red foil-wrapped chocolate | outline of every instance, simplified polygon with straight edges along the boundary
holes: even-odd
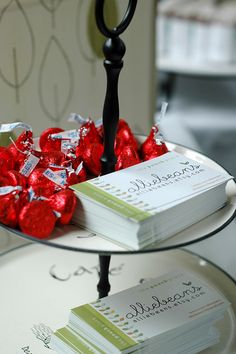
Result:
[[[81,180],[79,175],[78,175],[74,172],[69,172],[67,178],[67,184],[66,186],[68,187],[74,184],[80,183],[81,182],[85,180]]]
[[[14,157],[10,150],[8,148],[4,147],[0,147],[0,174],[3,175],[7,173],[7,171],[14,169],[15,162]]]
[[[116,156],[117,154],[118,156],[125,146],[131,146],[135,149],[134,150],[138,151],[138,144],[136,139],[129,126],[127,122],[126,122],[122,119],[120,119],[119,122],[116,137],[115,144],[115,148]]]
[[[67,181],[67,186],[68,186],[79,183],[79,179],[75,172],[70,172],[69,174],[68,172]]]
[[[159,133],[158,127],[157,126],[153,126],[149,135],[143,143],[140,148],[141,155],[144,160],[149,160],[156,157],[160,156],[168,152],[168,149],[162,137]]]
[[[83,161],[79,158],[75,158],[72,162],[72,166],[75,171],[76,175],[77,174],[79,181],[79,183],[85,181],[86,181],[87,177],[86,169],[84,167]]]
[[[85,147],[82,157],[82,159],[85,165],[89,172],[96,176],[100,175],[101,173],[101,164],[100,159],[103,153],[103,145],[100,143],[92,143]]]
[[[36,156],[40,158],[40,160],[37,166],[37,167],[46,168],[50,167],[50,165],[62,165],[65,160],[65,155],[60,151],[44,151],[42,152],[37,152],[37,154]]]
[[[124,119],[120,118],[118,122],[118,126],[117,131],[118,132],[122,129],[124,129],[122,128],[130,129],[129,125]]]
[[[168,152],[168,149],[165,143],[164,142],[160,144],[156,144],[153,149],[152,153],[149,154],[144,157],[144,161],[150,160],[154,158],[158,157]]]
[[[166,113],[167,108],[168,104],[166,102],[162,102],[161,109],[161,110],[156,120],[156,123],[152,128],[149,135],[141,146],[140,151],[141,153],[141,157],[145,160],[149,160],[155,157],[161,156],[167,152],[168,152],[168,149],[166,145],[162,135],[160,131],[160,125]]]
[[[102,145],[102,141],[101,137],[98,132],[93,121],[91,119],[80,127],[80,137],[78,145],[75,152],[77,158],[82,159],[84,162],[84,157],[86,160],[86,165],[88,161],[87,154],[88,156],[87,149],[91,150],[91,145],[96,144],[98,144],[96,146]]]
[[[52,139],[51,136],[53,134],[59,133],[64,131],[63,129],[56,127],[52,127],[44,130],[41,134],[39,140],[39,145],[41,150],[45,152],[48,151],[61,151],[61,140],[59,139]]]
[[[158,134],[158,128],[157,126],[153,126],[151,129],[149,136],[148,136],[142,144],[140,148],[140,152],[142,157],[144,158],[146,156],[151,154],[153,150],[153,146],[155,145],[154,138],[154,136],[157,132]]]
[[[92,142],[95,143],[95,142],[100,143],[102,142],[101,136],[100,136],[96,127],[94,123],[90,118],[87,122],[81,126],[80,131],[80,140],[82,140],[85,144],[92,143]]]
[[[36,196],[40,196],[49,197],[50,196],[61,189],[59,186],[44,176],[45,168],[35,168],[33,172],[30,175],[28,179],[28,185],[32,187],[36,195]]]
[[[33,135],[32,131],[28,130],[25,130],[19,135],[15,142],[10,145],[10,147],[14,147],[24,152],[26,151],[29,152],[33,149],[34,145],[33,139]]]
[[[11,185],[10,184],[9,180],[7,176],[1,176],[0,174],[0,187],[7,186]]]
[[[14,143],[10,144],[9,149],[12,154],[14,158],[15,164],[15,170],[19,170],[21,165],[22,165],[27,157],[27,156],[32,150],[34,146],[33,138],[33,134],[32,131],[28,130],[21,133]]]
[[[13,170],[7,172],[6,177],[8,178],[9,184],[9,185],[14,186],[21,186],[24,190],[27,186],[27,178],[20,173],[20,172]]]
[[[20,207],[19,208],[19,213],[20,211],[30,200],[30,194],[28,189],[23,189],[19,194],[19,203]]]
[[[140,163],[140,159],[137,152],[136,151],[133,147],[134,146],[124,146],[124,147],[120,153],[117,158],[117,162],[115,168],[116,171],[120,170],[134,165]]]
[[[67,186],[69,186],[75,184],[80,183],[86,180],[87,176],[87,173],[83,165],[83,162],[80,162],[80,163],[78,166],[77,163],[73,164],[73,165],[71,164],[70,168],[67,169]],[[77,168],[74,168],[75,167]]]
[[[30,202],[23,207],[20,212],[19,217],[19,224],[21,231],[27,234],[35,237],[41,239],[47,238],[52,232],[54,228],[56,220],[56,217],[51,207],[46,201],[35,200]]]
[[[76,205],[76,198],[74,192],[68,189],[59,192],[55,194],[49,198],[48,202],[52,209],[60,214],[60,216],[58,219],[59,224],[67,224],[70,222],[74,212]]]
[[[86,147],[86,146],[81,140],[76,148],[75,154],[77,159],[78,159],[82,160],[84,151]]]
[[[117,129],[117,133],[121,130],[125,128],[125,129],[130,130],[130,128],[127,122],[123,119],[119,119]],[[99,123],[97,127],[96,128],[98,132],[98,133],[103,139],[103,132],[104,134],[102,120],[100,121],[99,119]]]
[[[10,227],[14,228],[16,227],[18,223],[19,206],[19,201],[18,196],[17,196],[13,193],[3,196],[0,197],[0,222]]]
[[[49,197],[59,190],[60,190],[60,188],[56,189],[50,185],[49,186],[45,185],[36,185],[32,187],[34,193],[37,199],[39,197],[43,197],[47,198]]]

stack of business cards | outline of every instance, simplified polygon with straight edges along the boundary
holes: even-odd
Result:
[[[207,166],[175,152],[170,152],[161,156],[113,173],[71,186],[78,198],[77,207],[73,218],[73,222],[103,236],[108,239],[129,249],[137,249],[144,248],[154,243],[168,238],[213,213],[226,204],[227,198],[225,188],[228,181],[234,178],[225,172],[220,172]]]
[[[77,307],[71,310],[68,325],[56,331],[52,337],[51,347],[59,353],[105,353],[109,354],[132,353],[151,353],[188,354],[197,353],[217,343],[220,339],[219,334],[214,325],[223,317],[230,304],[218,291],[192,274],[180,270],[162,276],[116,294],[106,297],[95,302]]]

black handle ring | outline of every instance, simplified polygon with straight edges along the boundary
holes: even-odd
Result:
[[[133,17],[136,8],[137,2],[137,0],[129,0],[129,3],[127,9],[123,18],[120,24],[116,27],[112,29],[109,29],[106,25],[104,19],[104,4],[105,0],[96,0],[96,5],[95,12],[97,25],[99,29],[104,36],[109,38],[113,38],[118,36],[122,33],[123,33],[130,23]]]

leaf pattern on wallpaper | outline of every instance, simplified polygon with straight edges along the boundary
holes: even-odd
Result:
[[[104,42],[106,38],[101,34],[97,27],[95,17],[95,1],[93,0],[88,1],[79,0],[78,5],[77,14],[76,29],[77,39],[81,54],[85,60],[93,63],[97,59],[105,57],[102,50]],[[105,2],[104,8],[104,12],[105,16],[108,26],[112,27],[116,25],[118,21],[118,10],[116,0],[110,0]],[[85,48],[87,43],[89,44],[89,48]]]
[[[2,57],[4,56],[5,60],[0,61],[0,76],[6,84],[15,90],[16,102],[19,103],[20,99],[19,93],[20,89],[30,77],[33,67],[35,59],[35,41],[32,27],[25,11],[19,0],[10,0],[2,10],[0,16],[0,49]],[[13,30],[14,28],[14,38],[12,34]]]
[[[55,18],[55,13],[62,2],[64,0],[39,0],[40,4],[51,14],[52,28],[54,28],[56,27]]]
[[[40,4],[48,11],[51,12],[55,12],[59,6],[62,2],[62,0],[39,0]]]
[[[43,111],[48,118],[53,121],[58,122],[63,118],[68,107],[73,91],[73,75],[72,66],[69,57],[57,38],[53,34],[50,38],[44,52],[39,71],[39,78],[38,82],[39,96],[40,103]]]

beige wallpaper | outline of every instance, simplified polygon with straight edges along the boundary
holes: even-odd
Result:
[[[103,40],[99,34],[95,32],[96,28],[93,10],[94,0],[1,0],[0,11],[0,122],[8,122],[21,120],[32,124],[36,134],[48,126],[57,126],[68,127],[67,117],[72,111],[96,119],[101,117],[106,86],[105,72],[103,67],[100,50]],[[124,59],[124,67],[121,73],[119,86],[120,98],[120,116],[126,118],[131,124],[135,131],[147,133],[152,122],[155,72],[154,67],[154,34],[155,0],[138,0],[137,10],[133,20],[123,36],[127,49]],[[129,0],[110,0],[106,2],[109,16],[114,22],[120,20]]]

